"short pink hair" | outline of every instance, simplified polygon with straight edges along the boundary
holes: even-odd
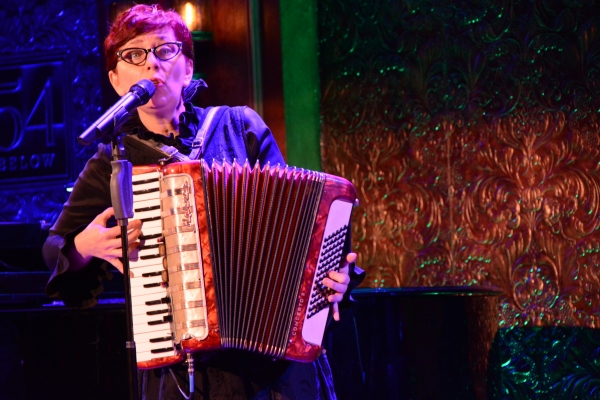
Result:
[[[123,45],[137,36],[161,29],[165,27],[169,27],[173,30],[175,38],[183,43],[182,52],[188,59],[194,61],[192,35],[180,15],[171,10],[165,12],[161,6],[156,5],[137,5],[119,15],[111,27],[109,33],[104,42],[104,48],[107,72],[116,68],[117,60],[116,52]]]

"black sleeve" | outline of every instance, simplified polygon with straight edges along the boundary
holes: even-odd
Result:
[[[110,155],[110,148],[101,144],[98,148],[98,152],[89,160],[77,179],[72,192],[56,222],[51,229],[43,247],[43,255],[46,265],[53,272],[46,288],[46,293],[49,297],[62,299],[66,305],[77,308],[91,307],[97,303],[96,297],[103,289],[101,282],[105,279],[110,279],[111,275],[107,270],[107,264],[103,260],[93,259],[90,264],[79,271],[73,272],[69,270],[70,261],[68,257],[70,247],[74,245],[74,238],[80,232],[99,214],[111,206],[110,193],[110,176],[111,172]]]

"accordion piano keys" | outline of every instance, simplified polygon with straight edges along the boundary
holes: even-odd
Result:
[[[134,218],[142,220],[143,224],[140,240],[140,247],[130,253],[130,266],[133,276],[130,280],[134,338],[136,343],[136,357],[139,368],[173,364],[183,359],[173,341],[171,326],[170,300],[167,296],[163,280],[163,273],[164,243],[162,243],[162,225],[159,201],[159,172],[153,172],[135,175],[133,180]]]

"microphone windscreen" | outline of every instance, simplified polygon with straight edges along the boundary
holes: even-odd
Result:
[[[154,94],[156,89],[154,85],[151,81],[147,79],[143,79],[135,84],[130,88],[130,92],[133,92],[138,95],[143,104],[147,103]]]

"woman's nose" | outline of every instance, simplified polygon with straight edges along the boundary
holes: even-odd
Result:
[[[153,68],[158,69],[158,64],[160,61],[154,54],[153,52],[148,52],[146,62],[146,64],[148,68],[149,69]]]

